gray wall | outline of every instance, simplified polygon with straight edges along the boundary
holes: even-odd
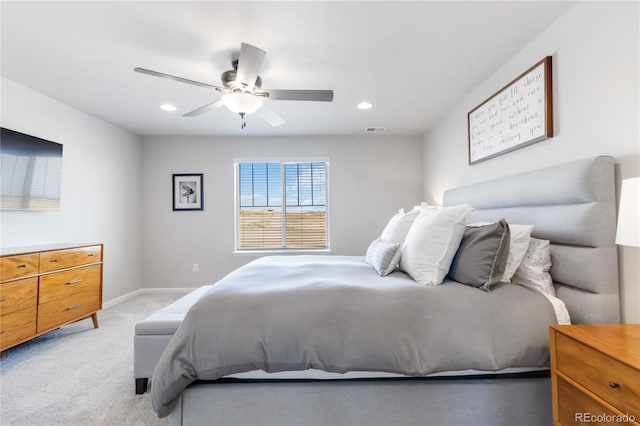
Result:
[[[639,94],[639,4],[635,2],[620,3],[610,2],[579,2],[465,98],[425,134],[423,141],[423,172],[424,196],[428,201],[439,202],[445,189],[598,155],[610,155],[616,158],[617,186],[622,179],[640,175]],[[472,166],[467,165],[467,113],[521,73],[547,55],[553,55],[553,79],[555,136],[550,139]],[[625,322],[640,322],[640,252],[638,248],[622,247],[619,249],[622,305],[622,317]]]
[[[421,173],[421,141],[419,137],[386,137],[379,135],[358,137],[216,137],[159,137],[145,139],[143,143],[142,192],[143,218],[143,254],[144,286],[154,288],[194,287],[213,282],[255,257],[234,255],[234,158],[328,157],[330,162],[329,186],[330,244],[333,253],[343,255],[364,255],[369,243],[378,236],[390,217],[401,207],[410,208],[419,202],[422,194]],[[171,181],[173,173],[204,173],[204,211],[172,211],[172,190]],[[199,272],[193,272],[192,264],[199,264]]]
[[[0,211],[0,244],[3,248],[45,243],[105,243],[104,265],[103,300],[108,301],[138,289],[141,285],[140,255],[141,251],[140,214],[140,189],[141,143],[139,138],[123,130],[5,78],[2,78],[2,126],[63,144],[63,162],[60,210],[46,212]]]

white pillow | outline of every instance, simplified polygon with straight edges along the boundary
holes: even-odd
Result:
[[[411,225],[420,212],[416,210],[413,210],[406,213],[405,214],[404,209],[400,209],[389,221],[380,236],[381,240],[389,242],[395,242],[403,244]]]
[[[552,278],[549,272],[551,266],[550,243],[548,240],[542,240],[534,238],[530,238],[529,246],[522,262],[513,277],[512,282],[542,293],[548,295],[555,296],[555,290]]]
[[[408,274],[417,282],[424,285],[437,285],[441,283],[448,272],[452,261],[459,246],[465,229],[464,219],[473,209],[467,204],[450,207],[427,207],[422,210],[411,226],[404,243],[400,260],[400,268]]]
[[[429,207],[429,205],[428,203],[423,201],[420,205],[415,205],[413,208],[413,210],[418,211],[418,212],[425,208]]]
[[[510,244],[506,267],[501,280],[503,282],[511,282],[513,276],[520,265],[521,264],[529,246],[530,237],[533,229],[533,225],[525,225],[509,224],[510,232]],[[478,222],[468,225],[474,227],[488,225],[492,223],[488,222]]]
[[[366,253],[366,263],[372,266],[379,276],[385,276],[393,272],[398,265],[401,254],[400,243],[388,242],[382,240],[379,238],[371,243]]]
[[[507,264],[501,281],[506,282],[511,282],[512,278],[521,264],[529,247],[533,225],[509,225],[511,233],[510,236],[510,243],[509,254],[507,260]]]

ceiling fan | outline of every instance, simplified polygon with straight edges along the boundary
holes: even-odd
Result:
[[[233,69],[223,72],[221,76],[222,86],[218,86],[188,79],[139,67],[133,68],[136,72],[215,90],[223,94],[220,99],[198,108],[183,115],[187,117],[194,117],[224,105],[242,118],[241,129],[246,127],[245,116],[257,111],[262,118],[273,126],[278,126],[284,123],[283,119],[263,105],[264,99],[275,100],[332,102],[334,94],[332,90],[299,90],[261,89],[263,79],[258,75],[266,55],[265,51],[247,43],[241,43],[239,59],[232,62]]]

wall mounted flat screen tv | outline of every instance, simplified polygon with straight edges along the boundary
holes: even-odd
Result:
[[[1,171],[0,190],[0,208],[4,210],[59,210],[60,204],[63,145],[58,143],[32,136],[5,128],[0,128],[0,167]]]

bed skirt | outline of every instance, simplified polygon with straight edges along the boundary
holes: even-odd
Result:
[[[375,380],[371,379],[306,381],[226,381],[222,383],[194,383],[182,393],[175,408],[168,417],[170,425],[201,425],[204,418],[211,425],[280,425],[304,426],[351,425],[421,425],[532,425],[552,424],[551,389],[548,371],[515,375],[461,377],[416,378]]]

